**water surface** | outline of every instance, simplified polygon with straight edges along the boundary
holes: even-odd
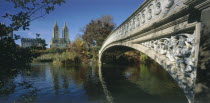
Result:
[[[182,90],[178,86],[175,82],[165,70],[156,64],[145,65],[143,64],[136,66],[130,66],[126,65],[122,66],[116,65],[103,65],[99,68],[96,64],[76,66],[56,66],[49,63],[33,63],[31,73],[27,73],[23,72],[17,75],[14,79],[8,80],[8,85],[15,85],[15,88],[6,95],[2,93],[0,96],[0,103],[64,103],[107,103],[111,102],[116,103],[187,103],[187,100]]]

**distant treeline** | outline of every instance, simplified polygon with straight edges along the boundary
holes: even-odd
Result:
[[[52,48],[44,50],[38,51],[36,52],[41,55],[33,60],[35,61],[48,62],[52,62],[56,64],[76,64],[83,63],[94,62],[98,61],[98,52],[100,49],[104,41],[107,37],[112,31],[115,27],[115,25],[111,16],[103,16],[101,17],[90,21],[90,23],[85,26],[82,30],[82,34],[75,39],[68,47],[69,48],[64,49]],[[114,50],[111,52],[105,53],[105,56],[103,56],[103,61],[107,63],[119,63],[123,64],[132,63],[139,63],[140,61],[144,63],[145,61],[148,57],[145,55],[140,53],[140,52],[133,50],[128,52],[120,53],[122,51]]]

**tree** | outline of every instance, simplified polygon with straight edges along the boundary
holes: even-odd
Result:
[[[78,37],[70,44],[70,48],[67,50],[70,52],[75,52],[83,58],[81,59],[86,59],[88,55],[87,46],[83,40],[79,37]]]
[[[104,41],[111,32],[114,29],[115,25],[113,22],[113,18],[110,16],[106,15],[104,16],[103,16],[99,18],[92,20],[91,21],[89,24],[87,24],[83,31],[82,39],[86,42],[89,48],[92,46],[100,46],[98,47],[102,46],[102,45]]]
[[[20,29],[21,27],[24,30],[29,30],[30,23],[34,20],[45,16],[45,15],[50,13],[50,12],[54,10],[56,5],[60,5],[66,1],[64,0],[5,0],[5,2],[9,2],[15,6],[13,7],[17,10],[19,10],[18,13],[14,14],[9,13],[5,13],[5,14],[1,16],[6,19],[10,19],[8,20],[12,22],[7,26],[4,24],[0,23],[0,37],[5,36],[9,33],[13,31],[16,31]]]
[[[26,64],[32,63],[31,62],[36,55],[32,48],[22,48],[18,46],[15,42],[13,38],[8,37],[7,34],[14,31],[18,31],[19,29],[28,30],[31,22],[36,19],[43,17],[47,14],[54,10],[56,5],[60,5],[66,1],[63,0],[1,0],[1,4],[4,1],[9,3],[14,6],[16,13],[12,14],[8,12],[4,14],[1,13],[0,16],[1,16],[11,22],[8,25],[0,22],[0,93],[3,94],[7,94],[9,89],[11,89],[12,93],[14,89],[17,85],[18,84],[9,85],[9,87],[7,87],[7,81],[11,78],[15,77],[20,71],[30,71],[30,67]],[[15,39],[19,39],[19,36],[15,36]],[[10,88],[12,85],[13,89]],[[45,44],[42,46],[45,47]],[[45,42],[44,40],[43,43]]]
[[[15,72],[15,73],[22,69],[25,65],[30,63],[35,55],[31,48],[22,48],[18,46],[12,38],[8,37],[7,38],[7,34],[13,31],[17,31],[22,28],[24,30],[28,30],[31,22],[34,20],[42,17],[54,10],[56,5],[60,5],[66,1],[63,0],[5,0],[5,2],[9,2],[10,4],[14,6],[16,13],[12,13],[14,14],[8,12],[4,14],[0,15],[1,16],[11,22],[10,23],[7,27],[7,24],[0,23],[0,73],[4,73],[0,75],[0,83],[2,79],[1,77],[6,77],[12,73],[10,72]],[[15,39],[18,39],[18,36],[16,36]]]
[[[36,33],[36,38],[39,38],[40,34]]]

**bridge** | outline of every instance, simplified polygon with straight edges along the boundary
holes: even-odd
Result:
[[[135,11],[120,25],[114,30],[109,35],[103,44],[99,52],[99,62],[102,63],[103,61],[103,54],[107,51],[117,47],[126,48],[130,48],[135,49],[147,55],[161,65],[173,78],[177,83],[183,90],[189,102],[190,103],[205,103],[209,100],[210,96],[210,89],[209,91],[210,83],[210,18],[210,0],[145,0],[139,8]]]

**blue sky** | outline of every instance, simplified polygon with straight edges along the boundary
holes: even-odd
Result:
[[[35,34],[40,32],[41,36],[40,37],[45,39],[48,45],[52,36],[52,28],[54,24],[55,21],[57,21],[60,31],[60,37],[61,35],[61,31],[65,21],[70,31],[69,36],[69,37],[72,42],[75,38],[77,34],[81,34],[80,31],[87,24],[93,19],[95,19],[103,15],[108,15],[112,16],[117,27],[120,24],[138,8],[144,0],[66,0],[66,3],[65,3],[60,6],[56,6],[56,8],[54,11],[42,18],[35,20],[31,23],[30,30],[24,31],[25,30],[21,30],[14,32],[14,33],[26,38],[35,38]],[[9,3],[5,2],[5,0],[1,0],[0,3],[0,16],[2,16],[5,12],[9,12],[12,13],[16,11]],[[7,24],[10,22],[0,17],[0,22]],[[20,45],[20,40],[16,42]]]

